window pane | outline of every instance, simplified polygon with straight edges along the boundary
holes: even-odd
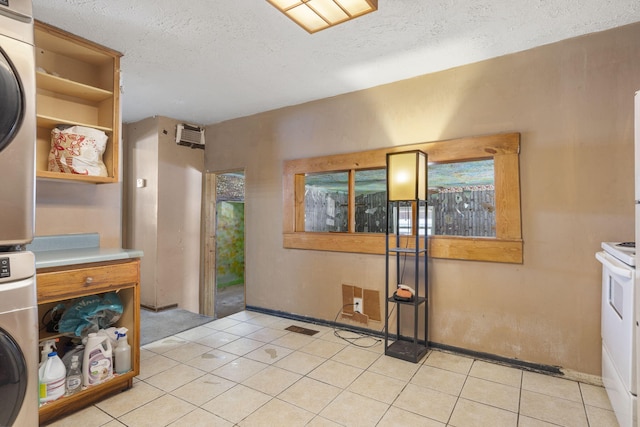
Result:
[[[348,172],[338,172],[336,173],[317,173],[305,175],[305,232],[348,232]]]
[[[386,169],[376,169],[374,170],[359,170],[355,172],[355,231],[366,233],[386,233]]]
[[[411,235],[413,226],[412,224],[413,216],[412,212],[413,208],[411,202],[400,202],[394,205],[394,209],[399,209],[399,215],[397,216],[398,220],[399,234],[404,235]],[[395,232],[395,223],[394,225],[389,232]],[[395,212],[393,217],[396,218]]]
[[[485,160],[429,165],[428,170],[429,198],[428,203],[430,208],[428,226],[434,234],[439,235],[474,236],[479,237],[496,237],[494,159]]]
[[[414,203],[412,202],[399,202],[393,206],[394,211],[393,220],[395,222],[396,214],[395,209],[399,210],[399,214],[398,218],[399,224],[399,234],[404,235],[413,235],[414,233],[413,215]],[[426,206],[424,201],[420,201],[418,205],[419,213],[417,217],[418,219],[418,231],[419,235],[424,235],[425,231],[425,209],[427,209],[426,223],[428,235],[432,235],[431,220],[428,215],[431,213],[431,206]],[[390,233],[394,233],[395,227],[394,223],[390,229]]]

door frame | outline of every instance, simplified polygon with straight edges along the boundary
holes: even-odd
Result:
[[[201,314],[213,317],[215,313],[215,305],[216,267],[215,263],[216,255],[215,227],[216,217],[216,193],[217,173],[213,172],[205,171],[203,178],[203,193],[201,235],[201,245],[202,263],[199,298],[199,310]]]
[[[203,193],[201,235],[201,250],[202,258],[201,263],[203,267],[201,270],[199,308],[201,314],[215,317],[216,295],[216,285],[217,287],[216,274],[217,269],[216,260],[216,246],[217,242],[216,235],[217,213],[217,176],[237,172],[241,172],[245,178],[243,190],[244,195],[243,200],[246,212],[246,169],[233,169],[222,171],[205,171],[203,178]],[[245,266],[245,281],[244,288],[246,305],[246,218],[243,239],[245,242],[244,254]]]

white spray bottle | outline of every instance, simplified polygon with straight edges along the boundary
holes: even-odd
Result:
[[[122,374],[131,370],[131,349],[127,339],[127,328],[122,327],[115,330],[116,339],[117,345],[113,350],[115,369],[116,374]]]
[[[56,351],[56,343],[60,339],[57,338],[49,340],[43,341],[41,345],[42,345],[43,349],[41,352],[41,357],[39,366],[41,366],[47,361],[49,353]]]

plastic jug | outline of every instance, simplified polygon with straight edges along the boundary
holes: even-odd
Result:
[[[66,369],[62,360],[58,357],[57,352],[53,351],[48,354],[48,357],[44,364],[41,365],[38,371],[39,381],[39,398],[41,403],[49,402],[57,399],[65,394]]]
[[[86,343],[83,358],[83,364],[82,368],[84,385],[88,387],[101,383],[113,377],[112,349],[110,341],[106,336],[94,333],[90,333]]]
[[[115,372],[118,374],[122,374],[131,370],[131,349],[127,339],[127,328],[122,327],[117,329],[115,332],[117,345],[113,350],[114,358]]]

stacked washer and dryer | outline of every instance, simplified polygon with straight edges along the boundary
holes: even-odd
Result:
[[[35,105],[35,57],[33,24],[31,0],[0,0],[0,426],[32,427],[38,425],[38,329],[34,255],[24,250],[26,244],[32,240],[34,231],[35,185],[35,150],[36,128]]]

